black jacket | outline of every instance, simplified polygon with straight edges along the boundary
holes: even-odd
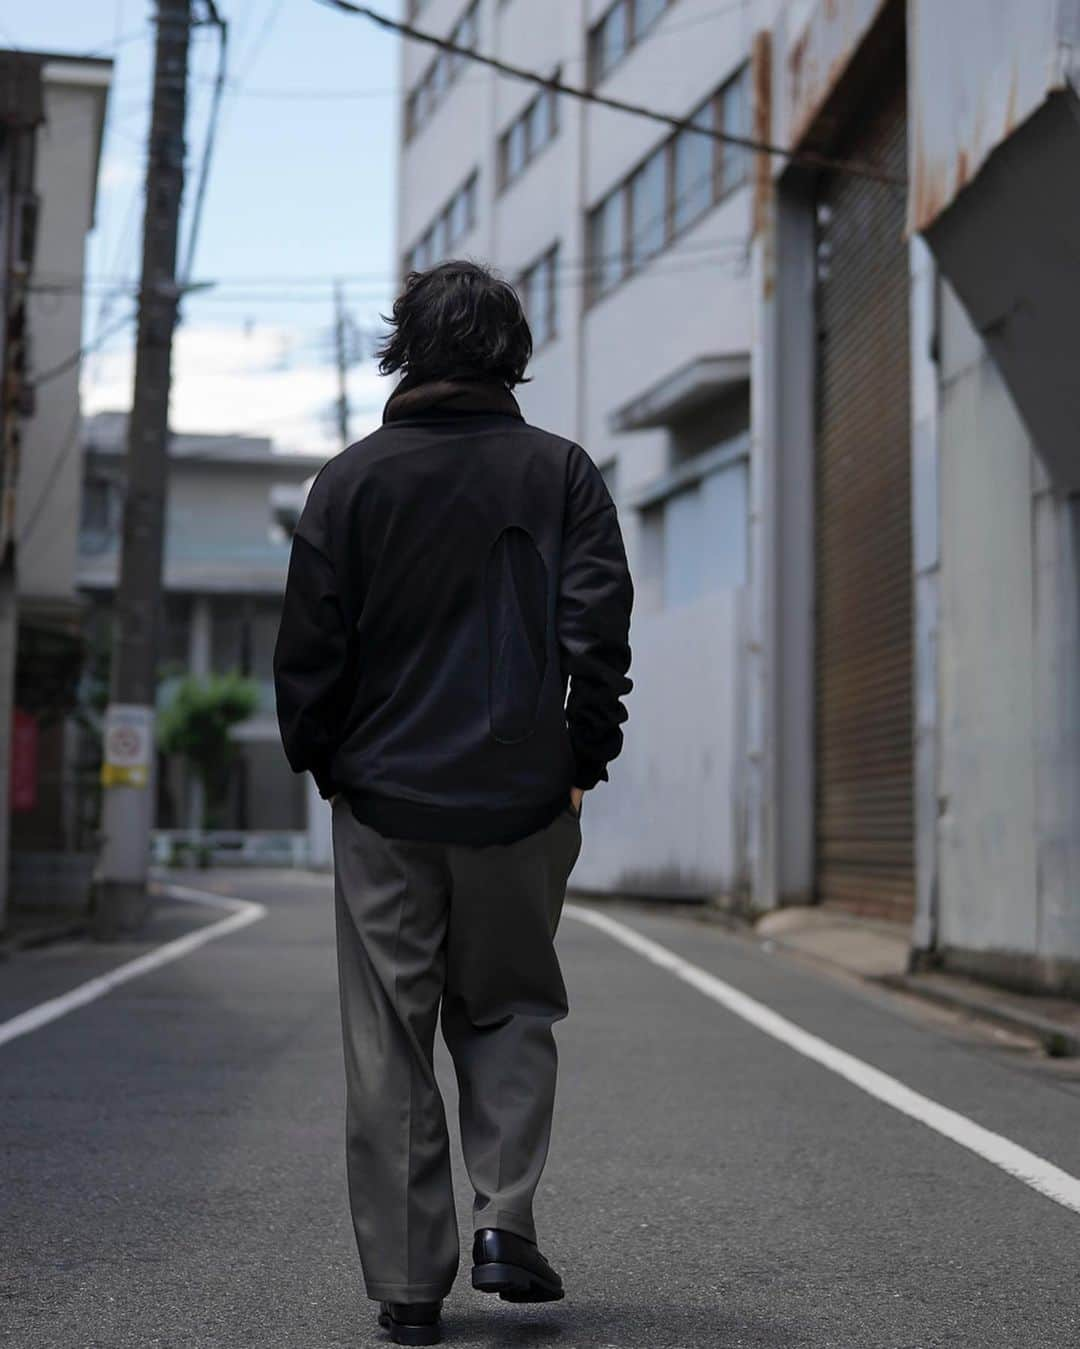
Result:
[[[615,508],[599,470],[580,446],[526,424],[512,394],[500,384],[456,379],[412,386],[403,380],[388,401],[380,428],[324,465],[312,487],[294,538],[274,665],[279,724],[287,757],[296,772],[311,770],[324,798],[342,791],[357,818],[389,836],[471,844],[508,843],[546,825],[564,807],[570,786],[594,787],[621,748],[630,655],[628,637],[633,591]]]

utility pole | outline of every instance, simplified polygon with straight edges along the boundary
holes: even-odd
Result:
[[[17,630],[16,498],[22,420],[30,411],[26,402],[28,357],[27,298],[33,263],[37,217],[33,187],[37,132],[45,118],[40,67],[30,58],[8,52],[0,70],[0,96],[7,102],[4,144],[0,148],[0,931],[6,927],[8,906],[12,760],[15,752],[14,731]]]
[[[348,364],[347,337],[348,319],[345,311],[343,289],[340,281],[334,282],[335,328],[335,346],[338,386],[338,397],[336,403],[337,423],[342,450],[350,444],[349,422],[349,408],[347,390],[347,368]]]
[[[107,940],[137,929],[147,916],[150,841],[155,799],[155,706],[167,475],[167,441],[172,345],[180,293],[176,273],[180,210],[184,180],[185,130],[188,54],[191,25],[191,0],[157,0],[154,86],[148,158],[134,389],[127,444],[127,492],[124,511],[121,564],[114,623],[110,695],[105,721],[103,768],[103,843],[96,889],[95,932]]]

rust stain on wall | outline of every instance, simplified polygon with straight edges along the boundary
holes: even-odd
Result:
[[[772,49],[771,34],[765,29],[756,34],[752,45],[751,64],[753,95],[753,116],[754,138],[760,142],[772,142]],[[765,228],[772,185],[771,156],[764,152],[758,152],[754,161],[753,234],[757,235]]]
[[[796,146],[806,137],[867,34],[874,28],[887,6],[896,0],[880,0],[862,5],[849,3],[842,6],[837,0],[820,0],[808,23],[787,54],[787,75],[788,143]]]

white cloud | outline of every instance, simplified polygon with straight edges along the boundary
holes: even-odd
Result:
[[[339,448],[331,417],[337,393],[335,372],[298,350],[301,335],[289,329],[268,326],[182,324],[177,331],[174,349],[170,426],[177,432],[242,433],[271,436],[277,449],[328,455]],[[106,410],[124,410],[130,406],[133,376],[133,346],[98,353],[85,363],[82,393],[83,412],[87,415]],[[352,439],[365,435],[379,423],[382,403],[389,394],[390,381],[378,376],[369,365],[349,371]]]
[[[141,177],[142,172],[140,164],[136,159],[120,154],[107,153],[104,158],[98,181],[99,190],[106,192],[129,187]]]

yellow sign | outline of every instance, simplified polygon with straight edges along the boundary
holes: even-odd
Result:
[[[153,741],[153,708],[136,705],[113,704],[106,709],[101,777],[102,784],[107,787],[126,786],[145,788],[149,784]]]

